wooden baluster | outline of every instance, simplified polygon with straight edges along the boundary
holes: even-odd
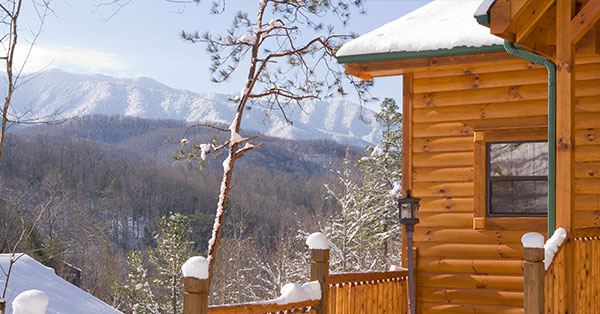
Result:
[[[208,314],[208,305],[209,283],[208,279],[199,279],[191,277],[184,277],[184,314]]]

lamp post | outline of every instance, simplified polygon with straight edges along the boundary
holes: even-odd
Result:
[[[412,248],[413,242],[414,225],[420,222],[417,216],[420,198],[416,198],[411,195],[411,190],[407,189],[405,197],[398,200],[400,223],[405,226],[406,237],[407,241],[408,278],[409,288],[409,298],[408,303],[410,314],[416,314],[415,299],[415,284],[413,260],[414,260]]]

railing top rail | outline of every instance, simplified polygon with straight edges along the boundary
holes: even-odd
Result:
[[[599,237],[600,235],[600,226],[596,226],[594,227],[585,227],[575,228],[575,229],[572,236],[573,239],[587,238],[594,237]]]
[[[281,304],[266,304],[258,303],[240,304],[226,305],[210,306],[208,312],[208,313],[213,314],[260,314],[278,312],[289,310],[293,310],[302,309],[309,307],[315,307],[319,305],[319,300],[311,300],[309,301],[299,302],[280,305]]]
[[[329,277],[329,284],[331,285],[344,283],[357,282],[364,282],[384,280],[403,278],[404,280],[408,275],[408,270],[402,270],[400,271],[372,272],[358,273],[345,273],[331,274]]]

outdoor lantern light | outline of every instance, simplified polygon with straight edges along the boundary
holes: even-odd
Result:
[[[408,279],[409,287],[409,314],[416,314],[415,286],[414,269],[415,267],[413,253],[413,241],[414,225],[418,223],[417,212],[418,211],[420,198],[411,197],[411,190],[407,189],[405,198],[398,199],[398,203],[400,215],[400,223],[405,226],[405,230],[407,243]]]
[[[406,191],[406,197],[402,198],[398,200],[400,215],[400,223],[406,225],[413,225],[418,223],[419,219],[417,218],[417,214],[420,203],[419,205],[420,198],[416,198],[411,195],[411,191],[410,189]]]

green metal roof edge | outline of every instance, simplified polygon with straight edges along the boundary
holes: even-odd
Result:
[[[490,18],[489,13],[485,13],[487,14],[477,15],[474,16],[477,21],[480,25],[487,26],[489,27],[490,23]]]
[[[421,51],[405,51],[399,52],[377,53],[342,56],[336,58],[339,64],[352,63],[370,62],[377,61],[384,61],[406,59],[416,58],[435,57],[456,55],[477,53],[494,52],[505,51],[502,45],[489,45],[491,46],[473,47],[467,47],[465,46],[448,49],[444,49]]]
[[[474,15],[474,17],[477,21],[479,24],[484,26],[489,27],[490,23],[490,11],[491,7],[495,4],[496,0],[484,0],[480,5],[476,11]]]

